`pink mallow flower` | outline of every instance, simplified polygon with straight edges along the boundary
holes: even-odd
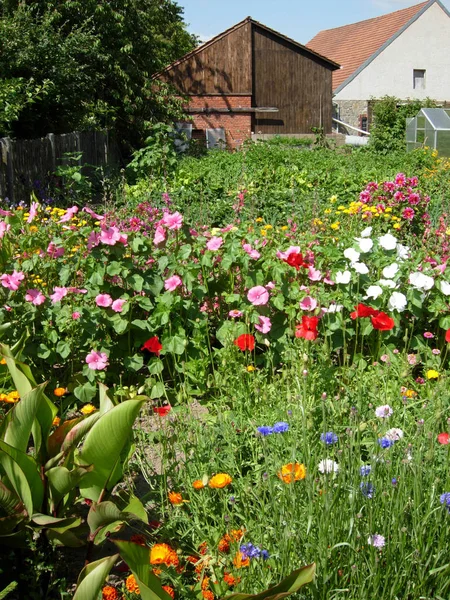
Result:
[[[29,215],[27,219],[27,222],[28,224],[32,222],[37,215],[38,214],[38,210],[39,204],[36,202],[32,202],[30,206]]]
[[[96,213],[91,209],[89,207],[85,206],[82,210],[82,211],[87,213],[93,218],[99,221],[104,220],[105,217],[100,215]]]
[[[110,306],[111,306],[112,302],[113,302],[111,296],[108,294],[100,294],[96,296],[95,301],[95,302],[97,306],[106,308]]]
[[[241,311],[237,309],[233,309],[229,311],[228,316],[232,318],[239,318],[243,315],[243,311]]]
[[[263,316],[259,315],[259,324],[255,324],[255,329],[259,331],[264,334],[268,333],[271,329],[272,324],[270,318]]]
[[[165,280],[164,284],[165,290],[169,291],[173,291],[178,287],[182,285],[182,281],[180,277],[176,275],[174,275]]]
[[[11,291],[15,291],[19,288],[20,283],[25,277],[23,272],[17,272],[15,269],[11,275],[5,274],[0,275],[0,281],[3,287],[10,289]]]
[[[121,234],[118,228],[114,226],[111,227],[102,227],[100,235],[100,242],[106,245],[114,246],[117,243],[122,243],[126,246],[127,240],[127,234]]]
[[[246,243],[242,245],[244,250],[252,259],[256,260],[259,259],[261,255],[260,254],[256,249],[253,249],[251,245],[247,243]]]
[[[53,303],[59,302],[67,295],[68,291],[66,287],[54,287],[54,292],[50,297]]]
[[[72,206],[74,207],[69,208],[59,221],[59,223],[70,221],[73,217],[78,211],[79,210],[77,206]]]
[[[248,291],[247,297],[250,302],[255,306],[259,306],[268,304],[269,298],[269,294],[265,287],[261,286],[255,286]]]
[[[5,221],[0,221],[0,239],[4,237],[5,233],[9,231],[11,229],[11,225],[6,223]]]
[[[112,310],[119,313],[121,312],[123,308],[126,303],[126,300],[122,299],[118,299],[114,301],[113,302],[111,306]]]
[[[88,365],[89,369],[96,370],[101,370],[105,369],[108,364],[108,357],[106,353],[100,352],[100,353],[93,350],[86,356],[85,360]]]
[[[223,242],[223,238],[221,237],[212,237],[207,243],[206,245],[207,249],[211,251],[215,251],[219,249],[222,246]]]
[[[26,301],[31,303],[37,306],[42,304],[44,303],[46,298],[45,297],[40,290],[34,289],[30,289],[26,291],[25,299]]]
[[[99,244],[100,240],[100,234],[94,231],[91,231],[88,237],[87,244],[87,248],[89,251],[94,247],[95,247]]]
[[[314,281],[320,281],[322,277],[321,271],[316,269],[312,266],[309,266],[308,271],[308,276],[309,280]]]
[[[75,320],[79,319],[81,317],[81,313],[77,311],[76,311],[72,313],[72,319]]]
[[[64,247],[58,247],[52,242],[50,242],[46,250],[47,254],[53,258],[58,258],[64,255],[65,250]]]
[[[181,229],[183,221],[182,215],[178,211],[172,214],[168,213],[165,213],[162,219],[162,224],[166,226],[168,229],[175,230]]]
[[[158,245],[165,241],[166,237],[164,228],[160,225],[159,224],[156,228],[153,240],[154,245]]]
[[[302,310],[309,311],[314,311],[317,306],[317,300],[313,298],[310,296],[306,296],[300,303],[300,307]]]

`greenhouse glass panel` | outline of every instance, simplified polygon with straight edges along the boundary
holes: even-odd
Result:
[[[441,129],[443,130],[450,129],[450,118],[446,112],[442,109],[422,109],[422,110],[426,117],[427,121],[431,124],[434,129]]]
[[[441,156],[450,157],[450,130],[444,131],[442,130],[437,132],[437,143],[436,148]]]

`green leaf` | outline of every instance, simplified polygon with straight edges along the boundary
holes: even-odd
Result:
[[[101,415],[112,409],[115,405],[109,397],[107,393],[109,389],[103,383],[99,383],[99,395],[100,407],[99,411]]]
[[[24,511],[24,505],[20,501],[16,493],[12,491],[4,485],[4,483],[0,481],[0,506],[3,511],[8,515],[16,515]]]
[[[293,572],[276,586],[257,594],[250,594],[236,593],[225,597],[225,600],[244,600],[248,599],[257,600],[279,600],[288,596],[296,592],[305,585],[312,582],[314,578],[316,566],[314,562],[313,564],[303,567]]]
[[[135,319],[137,320],[133,320],[131,324],[136,327],[142,330],[147,331],[149,330],[149,323],[146,321],[139,319]]]
[[[84,567],[80,574],[76,591],[73,600],[97,600],[103,585],[111,569],[117,560],[119,555],[118,554],[89,563],[86,567]]]
[[[40,513],[36,513],[32,517],[33,522],[40,527],[47,528],[51,528],[60,531],[71,529],[77,527],[82,523],[81,518],[77,517],[73,517],[63,518],[54,517]]]
[[[120,274],[122,270],[122,264],[117,261],[113,261],[108,264],[108,265],[106,269],[106,273],[110,276],[115,276]]]
[[[101,416],[86,436],[84,443],[79,455],[79,463],[87,465],[93,465],[94,469],[81,478],[80,487],[84,496],[93,500],[97,501],[104,487],[110,489],[116,482],[112,476],[121,455],[130,439],[133,424],[142,406],[146,402],[146,398],[137,400],[128,400],[116,406]]]
[[[7,587],[0,591],[0,600],[4,600],[7,596],[10,593],[14,591],[18,584],[18,583],[14,581],[15,582],[11,582]]]
[[[163,371],[164,367],[163,363],[160,359],[156,358],[152,358],[148,365],[148,369],[150,374],[155,375],[159,374]]]
[[[163,338],[162,343],[164,352],[170,352],[175,354],[180,355],[184,354],[186,346],[186,339],[178,335],[173,335],[175,336],[167,337]]]
[[[77,537],[74,532],[70,531],[59,531],[55,529],[46,529],[46,535],[49,541],[54,543],[55,545],[68,547],[73,548],[79,548],[85,546],[84,542]]]
[[[181,246],[178,253],[178,258],[181,260],[185,260],[190,256],[192,249],[192,247],[188,244],[184,244],[186,245]]]
[[[144,363],[144,359],[143,355],[139,354],[134,354],[134,355],[130,357],[126,357],[124,360],[124,364],[125,368],[135,372],[139,371],[142,367]]]
[[[76,398],[80,400],[85,403],[89,403],[96,395],[97,391],[95,384],[87,382],[82,385],[76,387],[73,392]]]
[[[163,383],[161,382],[157,382],[157,383],[153,385],[151,390],[150,397],[152,399],[156,399],[161,397],[165,395],[165,387]]]
[[[133,274],[133,275],[127,278],[127,282],[135,292],[141,292],[143,288],[144,280],[142,276],[137,274]]]
[[[63,341],[59,341],[56,347],[56,350],[64,360],[66,358],[71,354],[72,351],[70,346],[67,342]]]
[[[53,504],[53,509],[55,509],[58,504],[64,497],[67,494],[77,486],[81,478],[92,467],[77,467],[71,471],[63,466],[57,466],[48,470],[46,473],[48,479],[50,496]]]
[[[439,327],[445,330],[446,330],[450,329],[450,316],[444,316],[439,319]]]
[[[41,506],[44,498],[44,487],[39,473],[38,466],[33,457],[9,445],[0,440],[0,462],[12,486],[24,504],[29,515],[33,514],[36,510],[41,510]]]

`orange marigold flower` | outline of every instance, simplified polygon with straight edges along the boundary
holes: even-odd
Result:
[[[306,468],[304,464],[294,463],[289,463],[282,466],[278,476],[284,482],[289,484],[295,481],[301,480],[306,477]]]
[[[156,544],[151,548],[150,555],[150,564],[155,565],[166,564],[167,566],[174,565],[178,565],[179,561],[176,552],[168,545],[164,543]]]
[[[209,581],[210,581],[209,577],[205,576],[204,576],[201,582],[201,589],[204,590],[208,589],[209,587]]]
[[[6,364],[6,359],[4,357],[0,360],[0,364],[2,365],[6,365],[7,363]]]
[[[236,568],[241,568],[249,566],[250,562],[250,560],[247,556],[246,559],[243,554],[239,551],[238,551],[235,556],[233,560],[233,563]]]
[[[208,485],[212,488],[216,489],[220,488],[224,488],[232,482],[232,479],[230,475],[223,473],[218,473],[211,478]]]
[[[204,590],[203,592],[202,590],[202,595],[205,600],[214,600],[214,595],[212,591],[210,590]]]
[[[9,392],[4,398],[2,398],[5,402],[10,403],[16,403],[19,401],[20,397],[19,393],[16,391],[11,391],[13,392]]]
[[[80,410],[80,412],[84,415],[88,415],[96,411],[97,410],[96,407],[91,404],[85,404]]]
[[[242,538],[244,535],[244,530],[240,529],[236,530],[231,530],[229,536],[231,540],[235,542],[239,542]]]
[[[205,555],[207,552],[207,544],[206,542],[202,542],[199,546],[199,552],[201,555]]]
[[[219,551],[224,553],[228,553],[230,549],[230,544],[229,542],[230,538],[227,533],[223,538],[221,538],[218,544],[218,549]]]
[[[58,387],[54,389],[53,394],[58,397],[61,397],[65,395],[68,391],[66,388],[62,387]]]
[[[166,591],[171,597],[173,600],[175,597],[175,591],[171,586],[165,585],[166,586],[162,586],[162,589]]]
[[[132,574],[127,577],[127,578],[125,582],[126,588],[128,591],[136,594],[140,594],[140,592],[139,587],[133,574]]]
[[[130,538],[130,540],[131,542],[144,547],[146,546],[146,539],[143,535],[139,534],[133,534]]]
[[[60,425],[61,419],[57,416],[55,416],[52,422],[52,425],[58,427]]]
[[[170,501],[172,505],[179,505],[183,503],[184,501],[181,494],[173,491],[172,491],[168,493],[169,501]]]
[[[199,490],[205,487],[205,485],[202,480],[198,479],[193,482],[192,485],[194,489]]]
[[[240,582],[240,578],[235,578],[232,574],[228,573],[225,573],[223,578],[225,583],[230,587],[235,585]]]
[[[105,586],[102,590],[102,600],[119,600],[119,594],[117,590],[114,587],[110,586]]]
[[[158,577],[162,574],[162,569],[157,568],[153,568],[155,569],[152,569],[153,574]]]

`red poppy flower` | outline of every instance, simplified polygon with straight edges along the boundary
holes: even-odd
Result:
[[[361,303],[355,307],[355,311],[350,314],[350,315],[352,319],[370,317],[375,317],[381,312],[369,306],[368,306]]]
[[[255,339],[253,335],[249,334],[242,334],[234,341],[234,345],[236,345],[241,351],[245,351],[247,350],[252,351],[255,347]]]
[[[303,338],[307,340],[311,341],[315,340],[318,336],[317,326],[319,321],[319,317],[302,316],[302,323],[296,326],[295,337],[299,338]]]
[[[157,414],[158,416],[162,417],[166,416],[171,409],[171,406],[169,405],[164,405],[166,406],[159,407],[155,407],[153,408],[153,412]]]
[[[450,437],[449,433],[445,433],[440,433],[437,437],[438,442],[443,445],[448,445],[450,442]]]
[[[446,342],[449,343],[450,343],[450,330],[449,328],[446,332],[445,339]]]
[[[160,352],[161,351],[163,347],[159,340],[157,336],[155,336],[147,340],[141,348],[141,350],[146,350],[159,356]]]
[[[393,329],[395,325],[395,321],[384,312],[377,312],[379,313],[371,318],[372,326],[376,329],[380,331],[388,331]]]
[[[292,252],[292,254],[291,252],[286,260],[287,264],[294,267],[297,271],[301,267],[309,268],[309,265],[303,261],[303,255],[300,253]]]

